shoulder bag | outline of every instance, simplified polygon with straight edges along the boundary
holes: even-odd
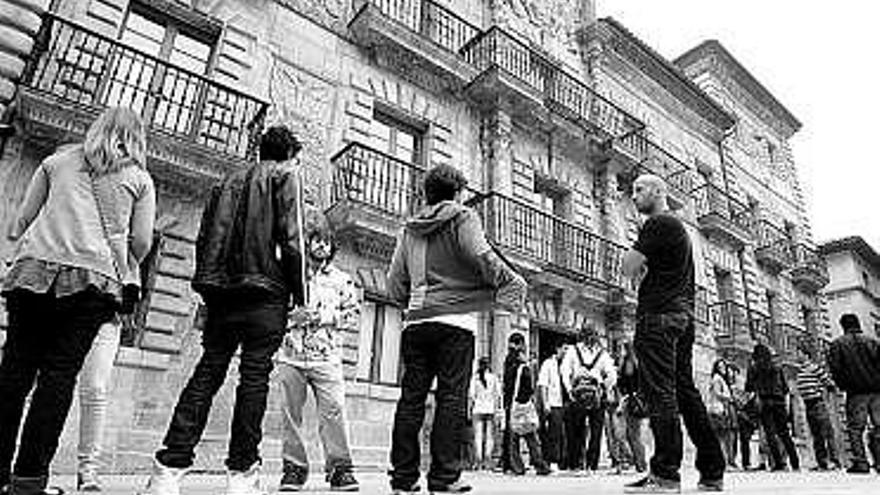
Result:
[[[533,401],[530,397],[526,403],[520,403],[516,400],[520,390],[520,386],[523,368],[527,365],[522,363],[517,371],[516,380],[512,401],[510,417],[510,430],[515,434],[520,435],[524,435],[536,432],[538,428],[538,415]]]

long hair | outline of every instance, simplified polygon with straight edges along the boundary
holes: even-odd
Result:
[[[481,357],[478,362],[478,375],[481,383],[484,388],[487,387],[486,373],[489,369],[490,365],[489,357]]]
[[[727,376],[726,362],[722,359],[717,359],[713,365],[711,373],[713,377],[716,374],[720,376],[726,381],[727,379],[726,374]]]
[[[83,145],[83,149],[86,160],[86,170],[92,175],[99,176],[115,172],[132,165],[146,169],[146,127],[140,116],[133,110],[123,107],[111,107],[104,111],[91,125],[87,131]]]

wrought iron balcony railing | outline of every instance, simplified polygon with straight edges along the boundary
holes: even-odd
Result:
[[[719,232],[739,243],[746,243],[752,235],[753,225],[752,218],[746,207],[717,185],[710,183],[706,183],[692,191],[692,196],[695,201],[697,218],[702,228],[715,232]]]
[[[493,192],[472,199],[469,203],[479,211],[483,219],[487,237],[500,248],[508,251],[539,265],[543,269],[556,272],[580,280],[589,281],[609,286],[621,286],[620,270],[624,248],[593,233],[585,228],[521,201]]]
[[[31,62],[21,82],[24,86],[69,103],[97,109],[113,106],[129,107],[139,112],[152,129],[164,131],[196,144],[203,145],[229,155],[245,157],[259,132],[267,106],[265,102],[212,80],[94,32],[78,24],[50,13],[45,15],[43,25],[36,41]]]
[[[777,323],[772,324],[770,344],[776,351],[778,356],[785,362],[794,362],[797,357],[799,347],[803,339],[807,338],[806,330],[791,323]]]
[[[561,64],[497,26],[480,34],[465,45],[461,51],[466,60],[482,72],[497,68],[523,83],[533,91],[535,98],[541,99],[546,107],[575,122],[592,130],[601,132],[604,137],[613,138],[644,127],[643,123],[623,110],[563,69]]]
[[[767,220],[763,219],[754,223],[755,227],[754,232],[756,236],[756,249],[755,253],[757,260],[772,268],[777,272],[791,267],[794,262],[794,254],[790,238],[784,230]]]
[[[826,261],[819,254],[816,249],[804,244],[796,244],[790,247],[793,253],[793,268],[789,274],[793,282],[801,289],[810,292],[814,292],[825,286],[829,282],[829,278]]]
[[[412,31],[429,39],[450,51],[456,53],[469,41],[479,34],[480,30],[447,8],[432,0],[368,0],[374,5],[385,15],[403,24]]]
[[[697,286],[695,293],[695,321],[705,324],[708,324],[712,322],[710,308],[708,302],[708,291],[705,287]]]

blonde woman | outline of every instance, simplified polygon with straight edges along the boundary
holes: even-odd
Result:
[[[49,469],[71,403],[76,378],[101,326],[113,320],[121,302],[122,281],[129,266],[126,259],[141,260],[149,251],[155,213],[155,190],[145,166],[146,130],[139,116],[129,109],[111,108],[102,113],[87,131],[84,144],[61,149],[38,165],[20,208],[6,236],[19,245],[2,289],[10,319],[4,358],[0,367],[0,461],[0,485],[10,484],[8,490],[15,495],[63,493],[59,488],[47,488]],[[32,400],[21,433],[15,464],[12,468],[25,398],[33,386]],[[104,203],[112,202],[100,213],[94,190],[103,191]]]

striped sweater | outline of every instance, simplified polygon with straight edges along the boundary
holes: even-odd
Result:
[[[822,391],[826,388],[833,388],[834,385],[825,369],[813,362],[807,362],[801,366],[800,370],[797,376],[797,389],[804,402],[823,398]]]

